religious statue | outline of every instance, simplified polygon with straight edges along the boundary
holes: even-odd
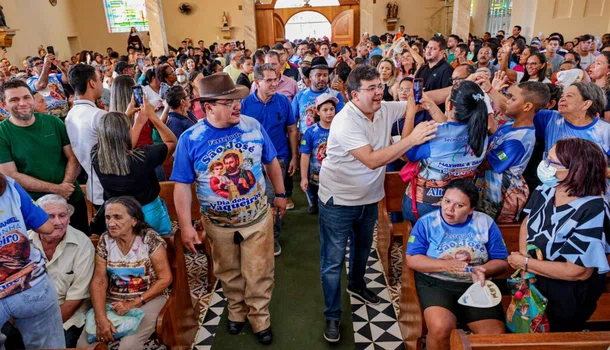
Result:
[[[390,17],[394,18],[398,18],[398,6],[396,1],[395,1],[392,7],[392,16]]]
[[[392,6],[390,2],[389,1],[386,7],[387,7],[387,13],[386,18],[392,18]]]
[[[227,12],[223,12],[223,16],[222,19],[223,23],[223,27],[229,27],[228,21],[228,17],[226,13]]]
[[[0,4],[0,28],[8,28],[8,25],[7,27],[5,16],[3,12],[3,8]]]

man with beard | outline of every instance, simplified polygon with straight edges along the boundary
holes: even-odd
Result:
[[[347,91],[350,101],[335,117],[328,138],[326,154],[319,176],[319,218],[321,250],[320,260],[322,284],[325,303],[326,326],[323,335],[328,342],[340,341],[341,299],[341,273],[343,269],[348,237],[353,234],[354,245],[350,252],[350,270],[347,292],[367,304],[380,304],[379,296],[365,287],[364,274],[373,239],[373,229],[378,216],[378,201],[384,197],[384,182],[385,166],[397,159],[413,146],[421,144],[435,137],[436,124],[430,121],[419,123],[408,136],[389,146],[392,126],[401,118],[414,118],[417,108],[411,93],[408,102],[381,102],[384,88],[380,81],[379,74],[375,68],[363,65],[354,68],[347,79]]]
[[[323,93],[327,93],[338,99],[336,109],[337,113],[342,109],[345,103],[343,98],[340,92],[329,88],[329,76],[333,69],[329,67],[325,58],[320,56],[313,59],[310,67],[303,67],[304,75],[307,70],[311,83],[309,88],[299,91],[292,102],[292,113],[298,124],[298,129],[301,135],[315,122],[311,113],[307,114],[307,110],[314,106],[316,98]]]
[[[236,86],[227,73],[219,73],[201,79],[199,83],[199,97],[193,101],[202,101],[207,117],[183,133],[179,140],[175,155],[171,181],[175,181],[174,197],[184,246],[191,252],[196,252],[195,246],[208,234],[212,245],[214,272],[222,284],[224,293],[228,301],[228,331],[231,335],[240,333],[247,319],[262,345],[270,344],[273,338],[271,328],[269,305],[274,284],[273,220],[265,193],[265,182],[263,167],[271,181],[275,194],[273,206],[280,217],[285,213],[286,197],[281,170],[272,142],[261,124],[253,118],[241,114],[241,100],[248,95],[248,89],[240,85]],[[226,168],[226,176],[230,178],[227,198],[213,190],[211,180],[217,177],[210,173],[210,165],[220,161]],[[194,228],[190,211],[192,199],[191,185],[197,181],[197,197],[200,203],[204,230],[202,238]],[[236,167],[239,172],[234,178]],[[237,178],[238,187],[234,186]]]
[[[497,71],[496,67],[490,62],[494,59],[492,49],[488,46],[482,46],[477,55],[477,62],[473,66],[476,70],[480,68],[489,68],[491,74],[492,79]]]
[[[451,66],[443,57],[443,52],[446,48],[446,42],[444,37],[432,37],[425,48],[425,54],[426,64],[416,72],[415,78],[421,78],[423,79],[425,91],[430,91],[451,86],[451,77],[453,70]]]
[[[75,209],[72,219],[73,226],[85,233],[89,232],[87,209],[83,193],[76,179],[80,170],[80,165],[72,149],[65,125],[58,118],[49,115],[33,113],[34,100],[28,85],[18,80],[11,80],[0,86],[0,97],[4,102],[11,117],[0,124],[0,172],[13,178],[36,200],[46,194],[57,194],[65,198]]]

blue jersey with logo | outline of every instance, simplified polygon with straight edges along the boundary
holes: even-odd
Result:
[[[335,112],[338,113],[344,106],[344,99],[340,92],[327,87],[324,91],[316,92],[309,88],[299,91],[292,101],[292,113],[294,117],[298,122],[298,129],[301,135],[304,134],[307,129],[315,123],[315,100],[320,94],[327,93],[338,99]]]
[[[267,199],[265,195],[265,180],[263,174],[263,164],[269,164],[276,156],[275,148],[261,124],[253,118],[242,115],[238,124],[227,128],[216,128],[205,119],[191,127],[180,136],[174,158],[174,165],[170,180],[190,184],[197,181],[196,193],[201,206],[201,213],[217,226],[236,227],[249,225],[261,218],[267,209]]]
[[[490,140],[489,149],[486,158],[491,168],[483,173],[477,180],[477,184],[482,190],[481,210],[495,218],[500,211],[504,211],[507,215],[511,215],[517,219],[527,200],[529,190],[522,175],[532,155],[536,140],[534,126],[528,127],[513,128],[514,121],[510,120],[499,128]],[[506,197],[523,197],[523,200],[505,201]],[[508,207],[503,209],[503,205]],[[507,220],[511,222],[515,220]]]
[[[545,149],[547,152],[560,140],[570,138],[579,138],[589,140],[599,145],[606,155],[610,156],[610,123],[598,118],[594,118],[592,122],[585,126],[578,127],[573,125],[563,118],[559,112],[551,110],[542,110],[537,112],[534,118],[534,122],[536,129],[536,135],[540,138],[544,138],[545,142]]]
[[[322,127],[319,122],[306,130],[302,138],[300,148],[300,153],[310,155],[309,168],[309,180],[312,184],[319,185],[319,175],[323,160],[326,156],[326,146],[330,130]]]
[[[474,211],[463,224],[449,225],[442,216],[441,208],[421,217],[415,224],[411,232],[408,242],[406,255],[424,255],[434,259],[449,260],[461,260],[467,262],[472,267],[482,265],[493,259],[505,259],[509,256],[500,231],[492,218],[483,213]],[[473,283],[470,274],[453,274],[442,272],[444,273],[426,273],[426,274],[443,280]]]
[[[446,122],[438,125],[438,129],[435,138],[421,145],[413,147],[406,153],[407,157],[410,161],[420,161],[420,170],[418,176],[426,180],[445,182],[457,178],[473,176],[484,158],[487,147],[488,140],[485,136],[484,149],[480,156],[476,156],[468,144],[469,137],[467,124],[455,122]],[[428,189],[424,189],[423,198],[418,195],[418,202],[422,202],[430,204],[436,204],[444,194],[443,185],[439,185],[439,187],[431,187]],[[410,184],[406,193],[410,194]]]

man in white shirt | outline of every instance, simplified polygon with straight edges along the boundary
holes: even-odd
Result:
[[[29,238],[32,243],[43,255],[46,261],[46,269],[55,286],[61,311],[67,348],[74,348],[85,324],[85,313],[88,308],[87,302],[90,296],[89,286],[94,272],[95,250],[89,238],[82,232],[70,226],[70,214],[74,211],[62,196],[51,194],[40,198],[37,203],[49,216],[50,220],[54,223],[55,229],[51,235],[40,235],[33,231],[29,231]]]
[[[328,43],[323,41],[320,45],[320,55],[324,57],[326,60],[329,67],[333,68],[337,62],[337,59],[330,55],[330,48]]]
[[[319,217],[321,248],[320,264],[325,306],[326,326],[323,335],[328,342],[338,342],[340,338],[341,300],[341,272],[343,268],[348,237],[353,231],[354,249],[350,250],[350,271],[347,292],[365,303],[376,304],[380,302],[378,296],[365,287],[364,274],[373,239],[373,229],[378,216],[377,202],[384,197],[384,182],[385,166],[398,158],[412,147],[432,139],[437,128],[434,122],[421,122],[409,136],[389,146],[392,125],[402,117],[413,118],[417,109],[411,95],[411,102],[390,102],[382,104],[383,86],[380,81],[378,72],[372,67],[363,65],[355,68],[347,78],[347,91],[350,101],[334,118],[328,139],[326,154],[320,173],[319,200]]]
[[[580,41],[578,45],[575,49],[580,55],[581,57],[580,65],[583,70],[585,70],[594,62],[596,57],[591,51],[594,51],[592,45],[594,38],[591,34],[585,34],[580,37]]]
[[[68,74],[70,84],[74,90],[76,97],[73,108],[69,112],[65,122],[67,131],[74,154],[88,176],[86,195],[88,200],[96,206],[100,206],[104,203],[103,196],[103,189],[96,173],[92,170],[91,161],[91,148],[97,144],[97,130],[101,119],[106,112],[96,106],[96,101],[101,97],[103,89],[103,79],[93,66],[81,64],[72,66]]]

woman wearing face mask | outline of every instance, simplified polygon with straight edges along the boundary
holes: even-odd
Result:
[[[457,327],[457,323],[466,324],[476,334],[500,334],[505,332],[504,321],[504,314],[501,304],[488,308],[479,308],[459,305],[457,301],[474,282],[484,283],[486,278],[502,274],[509,268],[506,260],[508,253],[502,239],[502,235],[498,227],[491,217],[475,210],[479,201],[479,192],[476,186],[467,180],[459,179],[449,183],[443,196],[440,208],[417,221],[411,233],[405,257],[407,266],[415,271],[415,283],[428,331],[426,342],[428,350],[448,349],[451,331]]]
[[[548,300],[548,305],[545,312],[552,332],[571,332],[582,331],[586,322],[596,309],[597,301],[604,290],[606,274],[610,269],[606,256],[610,251],[607,241],[607,228],[610,224],[608,207],[604,202],[602,196],[606,190],[606,174],[607,168],[606,157],[597,144],[577,137],[558,141],[544,157],[538,168],[538,175],[543,184],[535,190],[524,210],[528,215],[521,225],[519,252],[512,252],[507,261],[513,268],[534,273],[536,277],[535,285]],[[537,255],[529,248],[539,248]],[[542,260],[537,259],[541,253]]]
[[[444,192],[443,188],[451,181],[458,178],[474,178],[477,168],[483,161],[488,144],[488,113],[486,104],[484,100],[484,93],[476,83],[468,81],[463,81],[458,88],[453,89],[446,104],[447,108],[446,118],[447,122],[439,124],[435,139],[410,149],[406,154],[409,161],[414,162],[419,162],[420,168],[416,180],[412,181],[408,187],[403,198],[402,210],[404,218],[414,223],[417,219],[417,215],[422,216],[439,208]],[[433,119],[438,121],[446,117],[433,102],[423,102],[422,107],[427,109]],[[403,138],[407,136],[413,128],[412,119],[406,121],[402,133]],[[412,188],[415,184],[415,195],[412,199]],[[414,213],[413,208],[416,204],[418,213]]]
[[[185,88],[187,84],[188,86],[187,78],[187,74],[184,68],[177,68],[175,72],[176,72],[176,80],[175,85],[182,86],[180,87]]]

